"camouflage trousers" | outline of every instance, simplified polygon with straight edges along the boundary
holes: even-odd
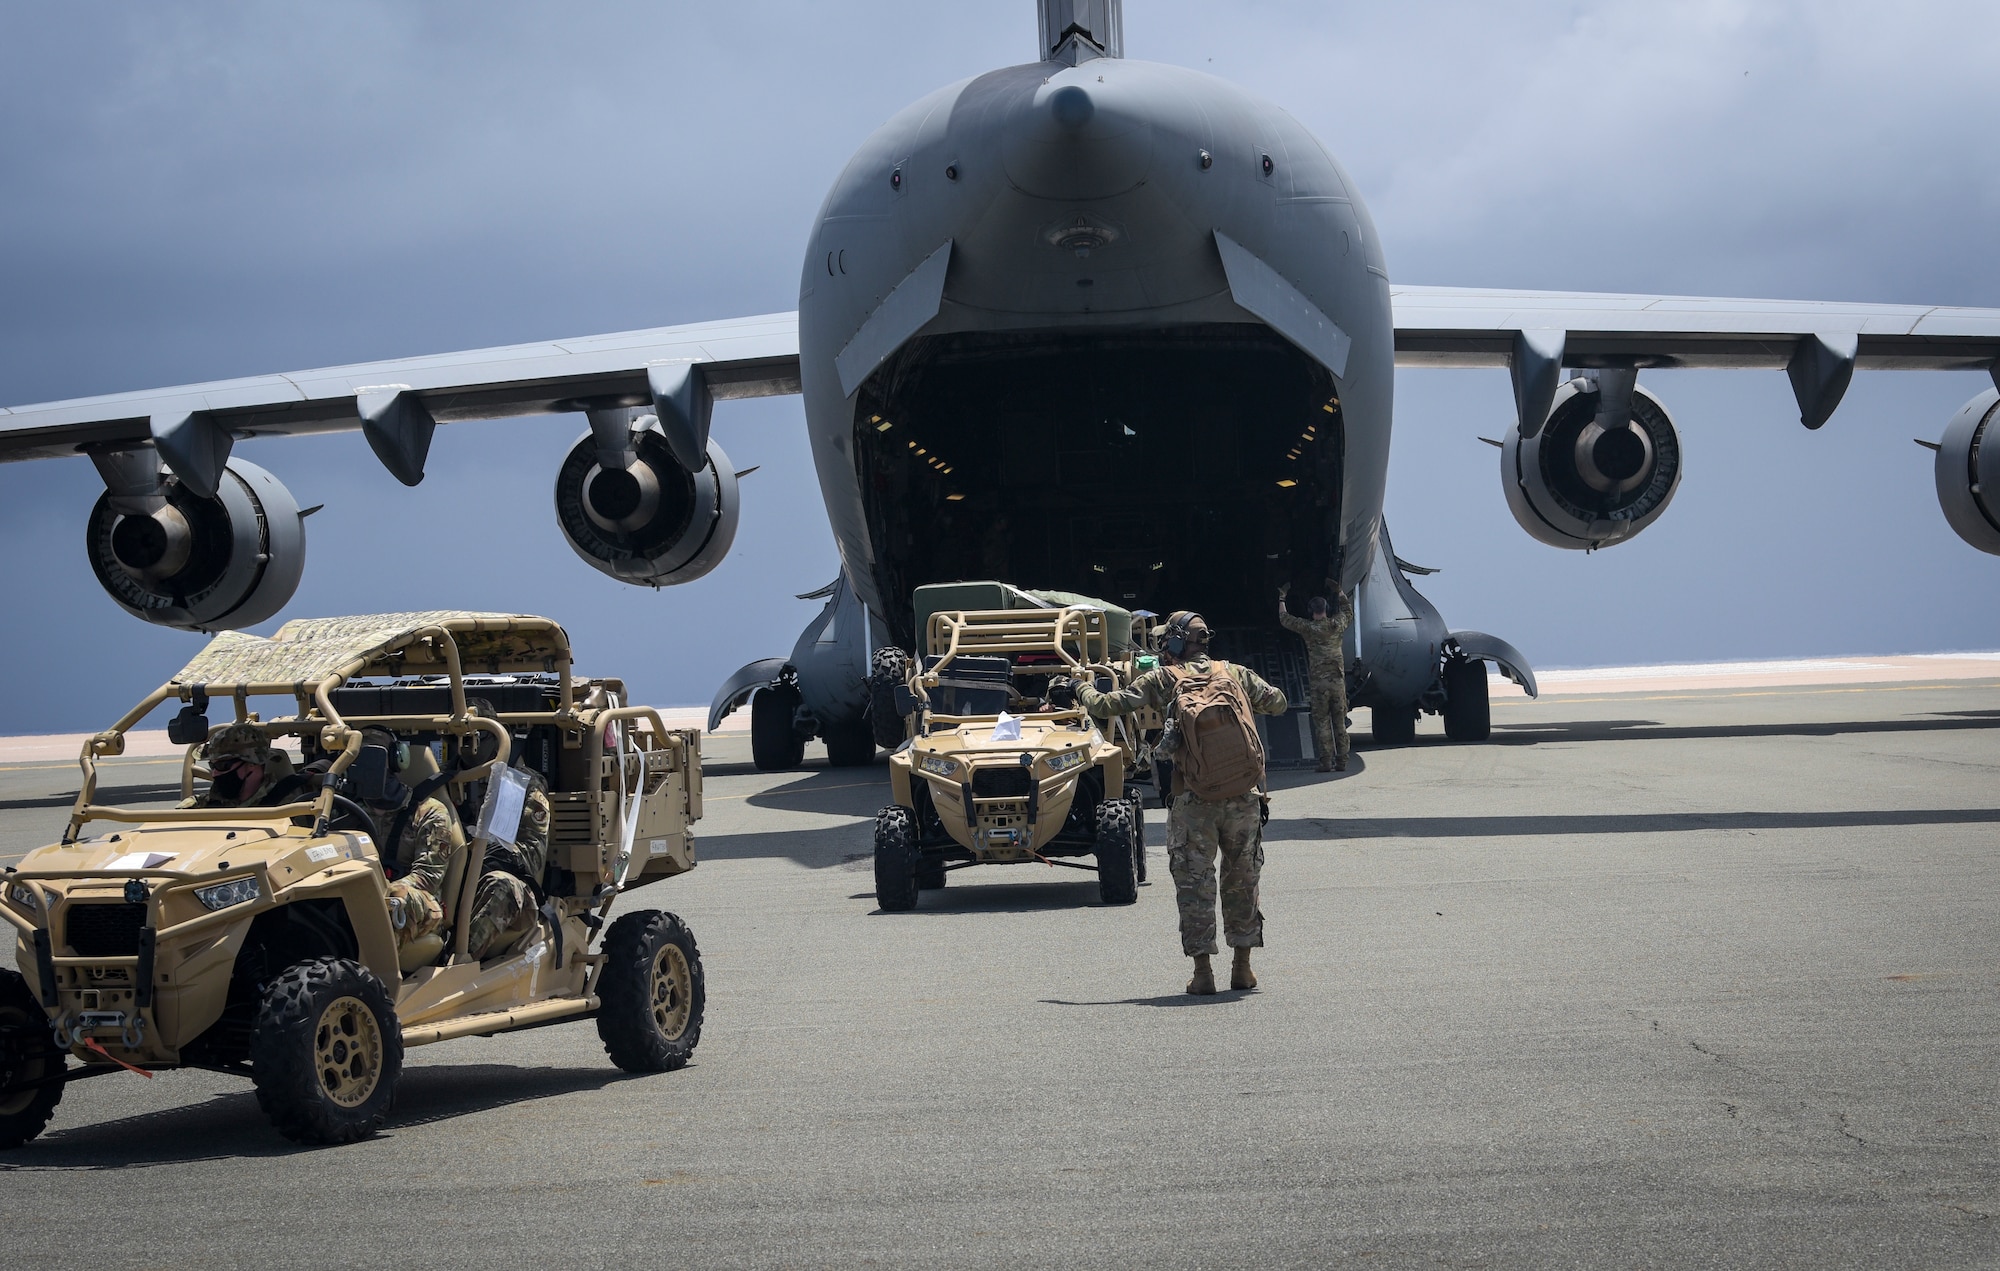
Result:
[[[1348,713],[1344,668],[1336,667],[1329,673],[1322,673],[1315,667],[1309,682],[1309,703],[1311,708],[1316,757],[1324,763],[1347,757],[1350,749],[1347,722]]]
[[[534,927],[537,914],[532,892],[527,883],[511,873],[492,871],[484,874],[478,882],[469,922],[468,952],[480,961],[500,955]]]
[[[433,933],[442,925],[443,915],[438,900],[428,892],[403,879],[388,884],[391,920],[398,948],[403,948]]]
[[[1264,858],[1261,843],[1261,797],[1256,792],[1212,803],[1183,792],[1174,799],[1170,809],[1167,846],[1168,863],[1176,888],[1181,938],[1185,955],[1216,954],[1217,864],[1220,856],[1220,901],[1226,944],[1237,949],[1263,946],[1263,918],[1259,905],[1259,879]]]

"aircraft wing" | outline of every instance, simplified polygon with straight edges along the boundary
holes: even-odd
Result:
[[[783,313],[683,326],[675,326],[246,378],[0,409],[0,462],[52,457],[153,439],[196,418],[218,426],[228,438],[358,430],[365,397],[402,394],[439,422],[582,410],[585,405],[646,405],[654,368],[694,366],[710,399],[799,393],[797,315]]]
[[[0,409],[0,462],[52,457],[154,440],[199,418],[227,438],[357,430],[365,392],[400,391],[439,423],[581,409],[585,405],[644,405],[649,399],[649,371],[663,365],[695,365],[711,399],[798,393],[797,314],[782,313],[172,387]],[[1852,369],[1991,369],[2000,364],[2000,309],[1408,286],[1392,288],[1399,367],[1509,367],[1552,388],[1556,367],[1706,367],[1791,369],[1805,415],[1812,385],[1828,414]],[[170,457],[192,448],[185,442],[160,447]]]
[[[2000,354],[2000,309],[1412,286],[1392,287],[1398,365],[1417,367],[1509,367],[1517,332],[1563,333],[1565,366],[1636,365],[1640,367],[1785,368],[1805,338],[1816,336],[1832,345],[1853,339],[1855,364],[1862,369],[1987,369]]]
[[[1541,427],[1564,368],[1622,371],[1629,386],[1631,372],[1652,367],[1786,369],[1806,427],[1818,428],[1836,408],[1856,369],[1988,370],[2000,386],[2000,309],[1406,286],[1393,288],[1396,364],[1414,367],[1505,367],[1512,373],[1520,425],[1524,436]]]

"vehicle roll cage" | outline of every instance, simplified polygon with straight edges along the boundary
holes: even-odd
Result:
[[[1065,672],[1078,676],[1097,673],[1116,674],[1110,664],[1110,643],[1104,611],[1082,605],[1043,610],[944,611],[932,613],[927,624],[926,646],[939,651],[936,663],[912,678],[911,686],[928,718],[953,727],[982,717],[930,713],[930,694],[952,662],[961,657],[1000,656],[1011,660],[1019,653],[1054,653],[1063,664],[1049,673]],[[1035,712],[1022,718],[1066,718],[1081,712],[1072,709],[1053,712]]]
[[[436,668],[450,684],[450,715],[359,716],[365,725],[464,736],[483,731],[493,736],[498,747],[492,760],[454,774],[458,781],[476,781],[511,758],[510,724],[549,724],[585,733],[590,772],[599,770],[606,725],[630,721],[649,725],[659,745],[672,749],[675,740],[653,707],[627,706],[600,692],[577,704],[567,634],[552,620],[523,615],[454,615],[340,644],[334,624],[360,620],[310,620],[289,624],[268,642],[251,637],[219,637],[180,674],[154,691],[110,728],[87,739],[79,758],[84,779],[62,840],[72,844],[89,821],[137,823],[212,822],[224,811],[230,819],[261,822],[313,817],[316,834],[323,833],[332,813],[335,782],[327,781],[313,799],[263,807],[134,810],[95,802],[98,758],[124,754],[126,734],[163,703],[232,699],[236,722],[254,723],[270,736],[316,733],[320,750],[337,751],[327,775],[342,775],[360,754],[362,729],[349,723],[332,704],[331,693],[348,680],[373,675],[401,676]],[[496,720],[470,712],[463,670],[466,644],[472,644],[482,673],[555,675],[557,703],[551,712],[502,712]],[[298,714],[265,722],[251,717],[249,697],[293,697]],[[205,663],[225,663],[240,650],[253,673],[216,680],[201,675]],[[316,674],[290,680],[259,673],[282,669],[289,657],[308,665]],[[183,791],[190,791],[197,774],[192,744],[183,758]],[[514,636],[527,648],[500,649]]]

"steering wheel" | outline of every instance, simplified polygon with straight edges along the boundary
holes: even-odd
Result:
[[[331,799],[332,809],[327,820],[326,831],[351,830],[365,834],[379,845],[380,831],[372,814],[361,803],[346,795],[334,792]]]

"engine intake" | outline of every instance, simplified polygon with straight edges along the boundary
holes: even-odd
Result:
[[[1946,519],[1962,540],[1985,553],[2000,555],[2000,445],[1987,445],[1995,421],[2000,419],[2000,389],[1990,389],[1971,399],[1951,421],[1935,451],[1935,477],[1938,500]]]
[[[632,585],[657,586],[685,583],[704,576],[719,564],[733,543],[740,511],[735,471],[719,445],[712,439],[707,444],[707,465],[691,472],[676,460],[654,416],[636,420],[622,465],[610,461],[597,433],[587,433],[575,444],[559,471],[554,492],[557,515],[564,537],[577,554],[603,573]]]
[[[1630,391],[1629,415],[1605,401],[1611,389],[1601,390],[1597,381],[1579,377],[1559,386],[1546,425],[1531,439],[1510,428],[1502,448],[1502,478],[1509,509],[1523,529],[1542,543],[1568,549],[1592,550],[1626,541],[1655,521],[1671,500],[1681,477],[1681,448],[1673,421],[1657,397],[1634,384]]]
[[[96,503],[86,526],[87,553],[100,585],[123,610],[154,624],[183,629],[207,631],[247,628],[274,615],[292,598],[303,572],[305,553],[304,525],[296,500],[282,483],[264,469],[239,459],[229,460],[214,499],[200,499],[173,477],[162,482],[152,512],[122,512],[112,505],[116,496],[108,491]]]

